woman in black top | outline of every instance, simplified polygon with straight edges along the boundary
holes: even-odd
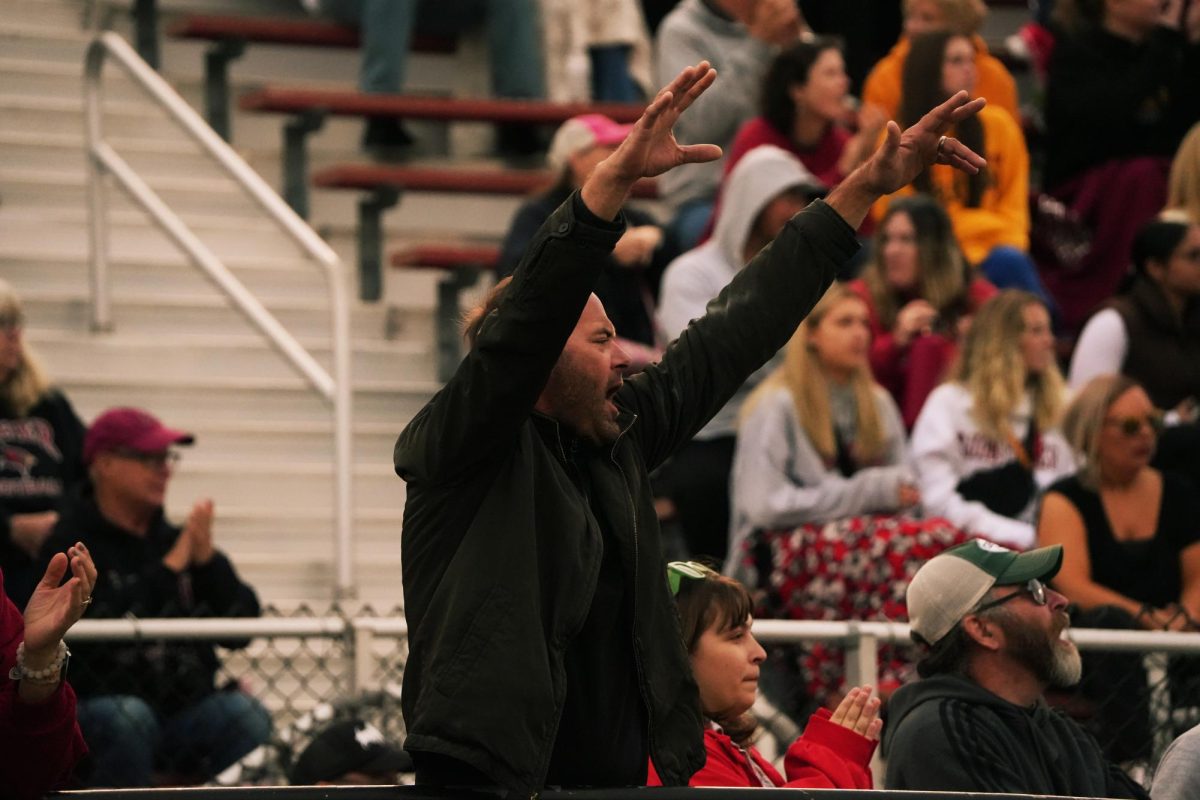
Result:
[[[28,598],[41,574],[33,560],[56,523],[59,503],[85,476],[80,455],[85,428],[65,396],[50,387],[42,369],[23,341],[24,319],[19,299],[9,284],[0,279],[0,566],[5,576],[5,588],[11,598]]]

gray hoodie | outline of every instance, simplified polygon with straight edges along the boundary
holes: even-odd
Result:
[[[1031,709],[1014,705],[960,674],[941,674],[902,687],[891,696],[881,752],[887,763],[886,789],[899,790],[1011,793],[1080,797],[1149,798],[1144,789],[1104,758],[1094,738],[1066,715],[1039,700]]]
[[[659,86],[665,86],[685,67],[707,59],[718,72],[716,83],[691,106],[675,125],[674,134],[683,144],[712,143],[727,149],[741,125],[756,114],[760,85],[777,48],[751,37],[744,25],[715,14],[699,0],[683,0],[664,19],[657,34],[655,45],[655,77]],[[687,201],[713,198],[720,184],[724,163],[723,159],[709,163],[683,165],[667,172],[659,179],[665,201],[672,212]]]
[[[704,316],[707,306],[744,266],[743,252],[757,216],[777,196],[785,190],[798,186],[810,188],[814,194],[822,194],[825,188],[796,157],[775,146],[766,145],[749,151],[738,163],[728,178],[722,197],[722,211],[710,240],[675,259],[664,272],[656,318],[657,333],[663,346],[677,338],[691,320]],[[745,396],[777,365],[774,359],[754,373],[737,393],[695,437],[702,440],[735,435],[738,411]]]

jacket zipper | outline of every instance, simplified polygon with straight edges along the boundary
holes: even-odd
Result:
[[[641,659],[639,641],[637,636],[639,568],[640,552],[638,520],[633,496],[627,476],[616,457],[616,450],[621,438],[632,426],[636,420],[636,416],[619,434],[610,451],[610,459],[621,475],[626,492],[633,528],[634,556],[633,615],[631,635],[636,669],[638,678],[638,688],[644,704],[647,724],[648,756],[654,752],[654,723],[652,711],[646,691],[644,670]]]

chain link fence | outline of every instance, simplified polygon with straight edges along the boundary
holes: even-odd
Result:
[[[68,678],[80,689],[80,719],[95,758],[81,769],[82,785],[277,785],[286,783],[289,766],[316,732],[332,721],[353,716],[373,724],[392,744],[401,745],[406,734],[400,708],[400,685],[408,654],[407,626],[399,609],[305,607],[285,612],[268,608],[261,619],[101,620],[80,622],[67,637],[74,654]],[[1168,743],[1200,720],[1200,635],[1074,628],[1071,634],[1085,656],[1085,680],[1077,690],[1051,692],[1047,698],[1094,733],[1109,756],[1145,783]],[[879,684],[879,676],[920,657],[903,623],[880,622],[758,620],[754,630],[782,669],[762,671],[762,701],[755,708],[763,723],[763,750],[781,754],[817,702],[795,687],[808,685],[804,671],[815,648],[825,663],[835,659],[842,669],[840,685]],[[129,754],[139,736],[155,737],[148,777],[130,778]],[[93,649],[138,652],[138,659],[115,660],[121,670],[87,675]],[[99,697],[152,697],[141,706],[127,702],[109,709],[128,718],[97,725],[93,706]],[[204,663],[188,654],[208,652],[217,656],[202,692],[193,680],[172,680]],[[179,697],[149,686],[155,680],[181,688]]]

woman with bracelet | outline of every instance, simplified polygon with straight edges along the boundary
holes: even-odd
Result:
[[[3,576],[0,572],[0,753],[0,796],[22,800],[39,797],[62,784],[86,749],[76,718],[76,697],[63,675],[69,653],[62,639],[67,630],[81,617],[90,600],[97,573],[85,545],[76,542],[66,553],[55,554],[22,615],[3,592]],[[69,570],[71,577],[63,584],[63,578]]]

